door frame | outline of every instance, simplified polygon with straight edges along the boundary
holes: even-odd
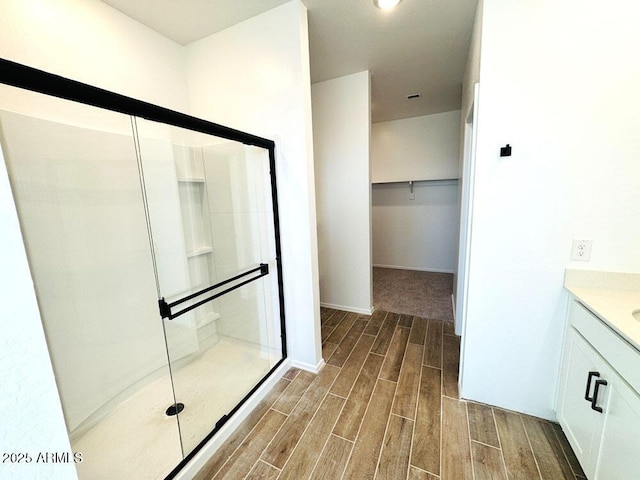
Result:
[[[460,221],[460,228],[456,296],[455,321],[455,333],[461,337],[461,344],[459,378],[459,386],[463,384],[463,370],[466,325],[468,301],[469,277],[471,258],[472,229],[473,225],[473,207],[475,176],[477,135],[478,125],[477,121],[478,117],[479,83],[475,83],[473,99],[466,116],[464,124],[463,164]]]

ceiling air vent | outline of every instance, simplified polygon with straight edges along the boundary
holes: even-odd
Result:
[[[409,100],[411,100],[421,98],[421,94],[420,93],[416,93],[414,94],[410,94],[405,97]]]

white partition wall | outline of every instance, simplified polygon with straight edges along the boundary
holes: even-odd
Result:
[[[336,79],[314,84],[312,88],[314,131],[314,148],[318,222],[318,235],[320,270],[320,294],[323,305],[335,308],[369,314],[372,308],[371,229],[371,200],[369,147],[370,141],[370,76],[368,70]]]
[[[320,338],[318,263],[312,127],[311,122],[311,94],[308,49],[307,10],[300,0],[294,0],[284,5],[186,46],[188,88],[191,113],[199,117],[276,140],[276,163],[280,204],[285,306],[288,320],[289,353],[295,365],[316,372],[322,365]]]

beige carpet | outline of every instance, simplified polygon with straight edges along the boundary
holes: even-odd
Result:
[[[453,312],[451,295],[453,290],[453,274],[394,269],[374,267],[373,272],[373,297],[375,309],[432,319],[437,319],[445,321],[453,321]]]

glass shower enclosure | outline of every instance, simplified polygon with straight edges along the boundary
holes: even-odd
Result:
[[[275,167],[274,142],[3,60],[0,64],[0,142],[10,178],[54,371],[73,451],[82,452],[83,462],[76,465],[80,479],[171,478],[286,358],[286,347]]]

